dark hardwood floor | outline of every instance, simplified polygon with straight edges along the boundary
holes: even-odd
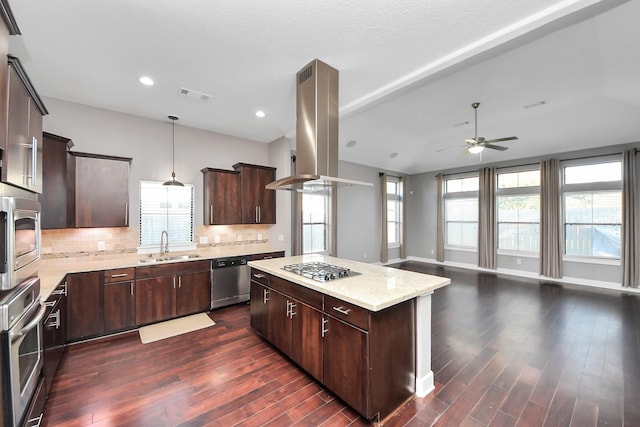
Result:
[[[425,398],[413,398],[385,422],[385,426],[630,426],[640,426],[640,296],[573,286],[564,286],[405,261],[397,267],[453,278],[451,285],[435,292],[433,299],[432,334],[432,364],[437,389]],[[46,407],[43,425],[54,426],[270,426],[355,426],[368,424],[250,330],[248,305],[239,305],[211,312],[217,326],[142,346],[136,333],[71,347],[54,382]]]

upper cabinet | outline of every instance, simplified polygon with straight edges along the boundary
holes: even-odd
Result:
[[[70,152],[75,159],[74,165],[75,169],[75,227],[120,227],[129,225],[129,168],[132,158],[99,155],[84,153]]]
[[[238,163],[233,166],[235,170],[240,172],[242,200],[241,212],[243,224],[276,224],[276,202],[275,191],[264,189],[268,183],[275,181],[276,172],[276,168],[242,163]]]
[[[242,223],[240,196],[240,172],[209,168],[205,168],[201,170],[204,175],[204,193],[203,197],[204,215],[204,225],[219,225],[238,224]]]
[[[75,226],[75,187],[72,162],[73,158],[69,153],[69,149],[73,147],[73,142],[67,138],[44,132],[43,137],[43,190],[40,200],[42,210],[41,217],[41,229],[58,229],[71,228]]]
[[[6,137],[2,168],[2,181],[34,192],[41,193],[43,188],[42,163],[42,116],[48,113],[45,107],[31,83],[18,58],[9,56],[6,89],[7,96],[6,125]]]

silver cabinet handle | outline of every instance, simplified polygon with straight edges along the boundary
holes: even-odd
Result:
[[[113,274],[112,273],[111,278],[115,278],[126,277],[128,276],[128,273],[124,273],[120,274]]]
[[[210,224],[213,224],[214,221],[213,216],[213,204],[210,204]]]
[[[45,304],[46,307],[51,307],[55,306],[55,305],[57,301],[46,301]]]
[[[325,328],[329,321],[323,317],[322,320],[321,332],[321,336],[323,339],[328,331],[328,328]]]
[[[133,297],[134,293],[134,283],[132,280],[130,283],[130,293]]]
[[[67,294],[67,288],[66,281],[61,287],[61,289],[57,289],[52,292],[52,295],[62,295],[66,296]]]
[[[259,204],[258,209],[258,221],[256,222],[261,223],[261,207]]]
[[[295,302],[290,302],[290,306],[289,315],[291,320],[295,314],[296,316],[296,311],[295,313],[294,309],[296,306],[297,305],[293,303]]]
[[[129,217],[128,210],[128,202],[125,202],[125,226],[128,226],[128,215]]]
[[[38,146],[38,142],[37,138],[33,137],[32,140],[32,173],[31,177],[32,185],[36,187],[38,183],[37,178],[38,156],[37,148]]]
[[[260,222],[258,220],[258,206],[255,206],[255,221],[256,223]]]
[[[253,276],[254,277],[258,279],[261,279],[265,277],[263,274],[258,274],[254,273]]]
[[[290,318],[290,303],[287,299],[286,304],[286,317],[289,318]]]
[[[173,288],[176,289],[176,276],[173,276]]]
[[[269,291],[267,289],[263,289],[263,303],[266,304],[267,304],[269,300],[268,295]]]
[[[178,276],[178,287],[181,288],[181,276]]]
[[[344,309],[344,307],[340,306],[338,307],[332,307],[332,309],[340,313],[345,315],[349,315],[351,309]]]
[[[51,321],[51,323],[47,323],[45,326],[49,328],[54,327],[57,329],[59,329],[61,325],[60,319],[60,315],[61,315],[60,309],[59,309],[52,313],[47,317],[47,322]]]
[[[42,412],[39,416],[28,420],[26,426],[27,427],[40,427],[42,419],[44,414]]]

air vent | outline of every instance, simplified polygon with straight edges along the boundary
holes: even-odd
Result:
[[[204,102],[208,101],[212,96],[204,93],[189,89],[185,88],[180,88],[179,93],[179,95],[184,96],[191,99],[198,100]]]
[[[310,66],[298,73],[298,82],[299,86],[301,84],[313,76],[313,68],[314,67]]]

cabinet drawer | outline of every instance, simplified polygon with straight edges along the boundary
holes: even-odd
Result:
[[[135,270],[134,266],[129,268],[116,269],[108,270],[104,270],[103,275],[104,283],[120,282],[134,280],[135,276]]]
[[[251,280],[264,285],[269,286],[270,282],[271,275],[262,271],[252,268],[251,269]]]
[[[322,294],[316,291],[275,276],[271,277],[270,287],[288,296],[313,307],[319,310],[322,310]]]
[[[336,298],[324,294],[324,312],[337,318],[352,324],[364,330],[369,330],[369,312],[365,309]]]
[[[180,262],[154,265],[141,267],[136,267],[136,279],[138,279],[175,275],[200,271],[209,271],[211,267],[211,263],[210,260],[200,260],[196,261]]]
[[[255,254],[251,255],[251,259],[252,261],[256,260],[260,260],[285,257],[284,256],[284,251],[276,251],[278,252],[274,252]]]

